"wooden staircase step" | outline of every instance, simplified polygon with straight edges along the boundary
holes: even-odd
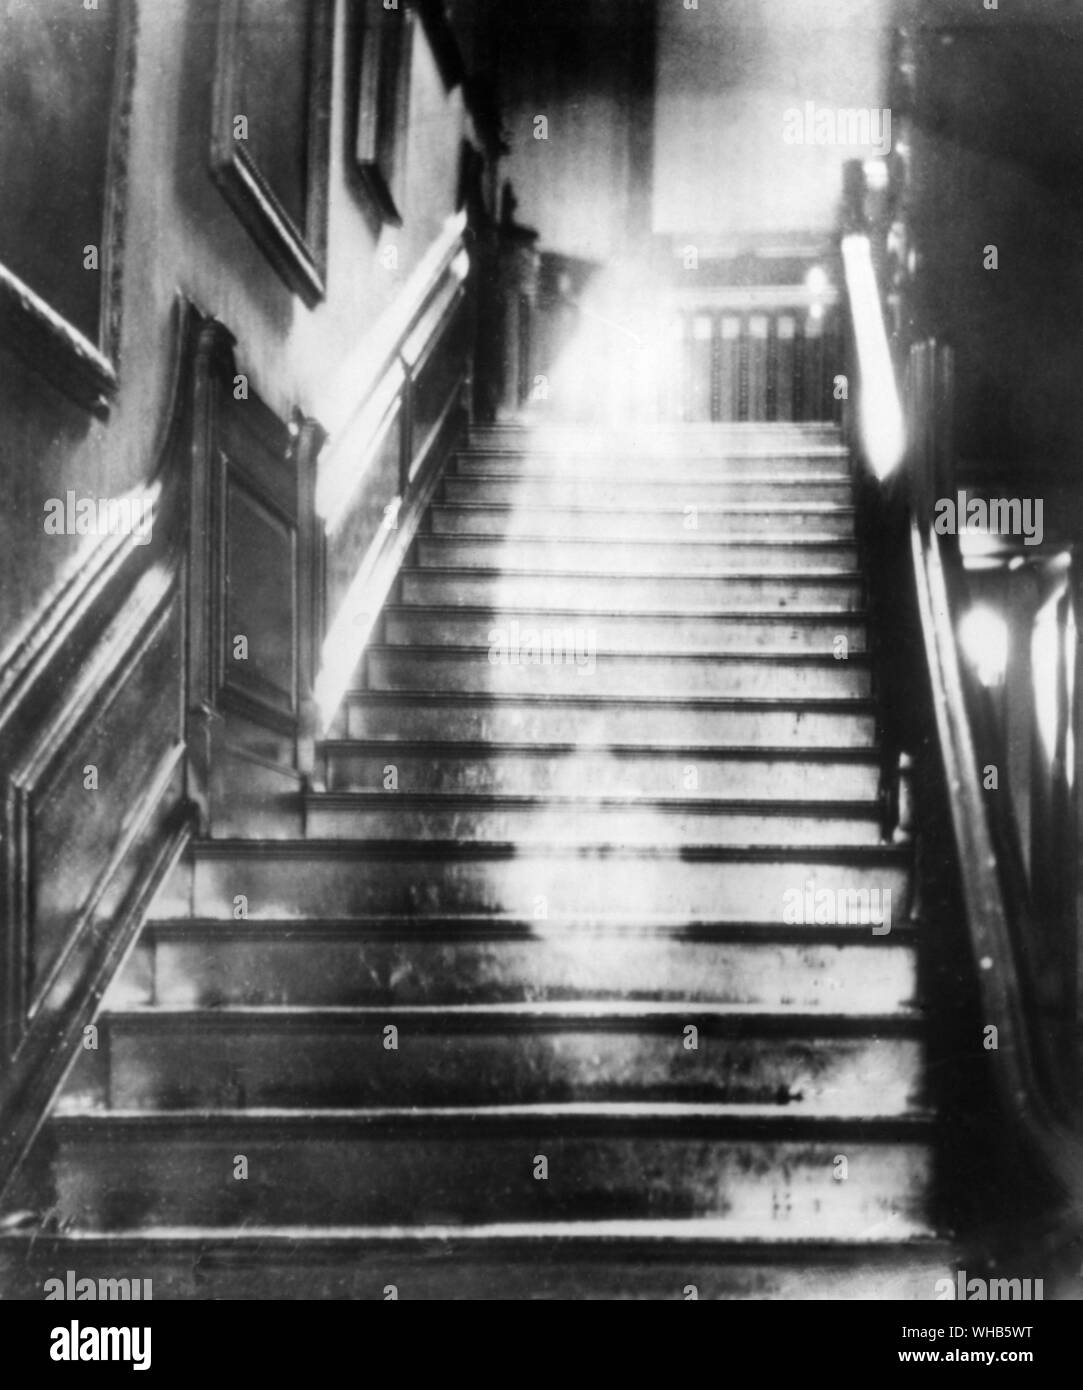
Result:
[[[422,568],[485,568],[500,571],[526,568],[548,572],[638,576],[675,574],[717,576],[755,572],[761,569],[845,575],[857,575],[857,545],[834,537],[767,535],[759,537],[733,536],[698,539],[612,541],[601,538],[558,538],[543,536],[443,536],[422,534],[415,541],[416,563]]]
[[[439,504],[430,508],[429,521],[432,534],[460,536],[537,536],[553,538],[594,538],[615,543],[633,542],[639,539],[681,541],[735,536],[782,535],[797,539],[808,533],[826,538],[853,539],[854,509],[836,504],[810,503],[799,505],[716,502],[634,510],[609,506],[570,506],[556,502],[544,505],[516,500],[502,505],[473,503]]]
[[[606,746],[615,741],[658,749],[700,745],[704,750],[756,746],[806,746],[815,742],[869,749],[876,745],[876,718],[872,704],[856,700],[675,698],[661,695],[652,699],[565,695],[353,691],[347,695],[338,732],[350,738],[419,740],[552,742],[575,741],[582,747]]]
[[[163,887],[152,910],[152,920],[186,915],[231,918],[242,910],[254,918],[349,916],[357,913],[509,914],[550,921],[627,917],[632,911],[682,921],[694,918],[784,923],[788,905],[804,916],[806,896],[842,905],[838,915],[848,912],[854,894],[863,895],[866,906],[884,903],[889,894],[890,920],[886,931],[868,917],[850,924],[855,934],[888,933],[909,911],[909,865],[908,847],[728,846],[729,845],[629,846],[579,842],[524,845],[467,841],[200,841]]]
[[[632,1001],[729,1004],[759,1009],[826,1011],[834,1015],[897,1012],[911,1008],[918,997],[916,944],[911,926],[902,921],[885,937],[856,936],[851,927],[700,922],[660,923],[638,916],[601,925],[587,921],[560,928],[546,922],[416,916],[395,918],[229,920],[177,919],[149,924],[105,1001],[113,1008],[155,1004],[187,1008],[271,1004],[323,1006]]]
[[[610,798],[540,794],[516,797],[507,795],[388,791],[316,792],[305,797],[305,832],[313,838],[477,840],[551,843],[565,836],[597,837],[611,843],[654,845],[709,843],[747,845],[872,845],[880,843],[882,811],[877,802],[820,804],[763,800],[759,802],[725,802],[702,799],[615,796]]]
[[[525,611],[507,607],[484,606],[390,605],[383,615],[383,640],[389,646],[475,646],[489,643],[494,626],[507,630],[515,622],[518,634],[591,627],[599,650],[611,652],[671,651],[688,656],[754,651],[832,653],[841,638],[845,641],[847,653],[864,654],[867,645],[866,620],[862,614],[768,612],[703,614],[598,612],[585,608],[533,608]]]
[[[817,468],[795,471],[790,463],[781,463],[774,469],[758,466],[726,473],[713,468],[656,477],[646,474],[628,476],[617,471],[573,471],[554,477],[547,469],[523,467],[495,458],[483,467],[481,461],[444,478],[439,489],[443,503],[514,507],[545,506],[633,509],[664,514],[667,510],[691,506],[710,508],[747,507],[762,504],[851,506],[852,485],[844,469]]]
[[[693,654],[670,652],[610,652],[598,649],[593,628],[547,628],[533,635],[511,626],[494,628],[492,644],[478,647],[370,645],[362,665],[362,687],[377,691],[405,690],[516,694],[521,692],[647,696],[651,695],[797,698],[801,697],[867,700],[872,694],[871,672],[865,655],[857,652],[843,660],[813,652]]]
[[[622,611],[637,614],[683,611],[689,614],[753,608],[786,613],[829,610],[852,614],[864,608],[864,585],[855,573],[777,571],[713,574],[571,573],[534,569],[521,563],[502,569],[475,567],[403,569],[398,582],[401,604],[489,606],[520,609],[581,607],[586,611]]]
[[[323,745],[324,782],[329,791],[382,791],[393,767],[399,791],[406,793],[442,792],[503,795],[564,794],[671,796],[755,800],[776,797],[791,802],[869,802],[879,797],[879,753],[867,748],[770,748],[638,747],[634,745],[584,746],[576,744],[466,743],[437,740],[414,742],[387,740],[332,740]]]
[[[924,1070],[919,1017],[908,1010],[886,1015],[810,1013],[787,1008],[764,1012],[736,1006],[587,1002],[324,1008],[266,1006],[179,1010],[158,1006],[106,1012],[101,1021],[104,1038],[95,1057],[103,1073],[103,1104],[117,1109],[433,1105],[481,1106],[494,1104],[633,1100],[773,1104],[787,1111],[863,1116],[909,1113],[918,1103]]]
[[[736,1220],[693,1219],[640,1221],[598,1220],[446,1226],[344,1227],[179,1227],[0,1238],[0,1299],[41,1299],[45,1280],[69,1269],[88,1278],[152,1278],[153,1299],[285,1299],[400,1300],[749,1300],[935,1300],[937,1279],[951,1278],[967,1260],[921,1225],[894,1221],[890,1233],[871,1232],[852,1240],[742,1238]]]
[[[570,1219],[586,1215],[633,1218],[735,1217],[747,1233],[852,1236],[900,1220],[909,1228],[925,1220],[933,1169],[930,1124],[922,1114],[877,1118],[792,1113],[777,1106],[589,1103],[468,1108],[260,1109],[59,1114],[51,1123],[60,1222],[108,1230],[124,1223],[238,1225],[247,1219],[273,1223],[403,1223]],[[247,1161],[247,1178],[236,1178],[238,1155]]]

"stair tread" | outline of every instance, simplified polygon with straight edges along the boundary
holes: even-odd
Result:
[[[586,513],[607,516],[663,516],[685,517],[687,508],[682,505],[643,507],[555,501],[517,502],[483,502],[450,500],[434,503],[434,510],[468,513],[475,512],[493,512],[504,515],[564,512]],[[855,515],[855,508],[849,504],[833,502],[798,502],[780,503],[728,501],[724,503],[697,504],[696,511],[701,515],[822,515]]]
[[[877,800],[826,799],[786,800],[775,798],[746,799],[628,794],[589,795],[541,792],[525,794],[494,792],[345,790],[309,791],[305,796],[306,804],[347,807],[380,803],[387,810],[395,805],[476,808],[548,807],[653,809],[668,812],[691,811],[716,814],[754,813],[768,817],[794,815],[849,819],[881,816],[883,809]]]
[[[721,664],[752,661],[774,664],[795,663],[799,665],[822,666],[843,671],[849,666],[865,666],[871,663],[870,653],[853,652],[845,659],[836,658],[829,652],[751,648],[747,650],[727,648],[718,651],[650,649],[646,648],[636,651],[598,646],[594,654],[611,662],[632,662],[655,661],[670,664],[677,660],[698,663],[713,662]],[[487,645],[460,643],[425,644],[412,643],[407,646],[382,643],[370,643],[365,652],[394,657],[409,655],[444,657],[449,655],[485,657],[488,662],[491,647]]]
[[[699,709],[773,709],[875,711],[875,703],[866,696],[772,696],[754,695],[740,696],[688,695],[643,695],[550,693],[537,691],[459,691],[430,688],[399,691],[370,690],[357,687],[346,692],[347,701],[381,701],[400,705],[404,702],[451,701],[470,704],[523,703],[593,708],[600,706],[629,707],[687,707]]]
[[[830,550],[852,550],[856,548],[855,540],[822,533],[799,535],[783,532],[719,534],[708,537],[690,535],[670,538],[634,537],[623,538],[601,535],[594,537],[567,536],[558,538],[542,533],[517,533],[513,536],[495,535],[485,532],[460,532],[455,534],[425,533],[418,538],[426,544],[455,544],[465,540],[491,547],[522,543],[536,543],[555,546],[580,546],[594,548],[609,546],[642,549],[671,547],[676,544],[687,549],[725,548],[730,549],[770,547],[782,550],[802,547]]]
[[[860,762],[878,766],[881,760],[880,751],[865,746],[845,745],[792,746],[782,745],[737,745],[725,748],[675,744],[657,745],[551,742],[526,743],[513,741],[459,742],[436,739],[401,740],[384,738],[339,738],[322,740],[319,747],[326,752],[393,749],[397,752],[414,751],[435,756],[442,749],[461,757],[515,753],[543,758],[582,751],[636,759],[655,758],[671,759],[683,753],[694,754],[700,760],[774,760],[799,762],[836,760]]]
[[[844,618],[847,623],[854,624],[869,620],[866,609],[850,609],[843,614],[837,609],[809,608],[794,608],[765,610],[753,608],[699,609],[653,609],[648,613],[640,613],[622,608],[565,607],[545,608],[548,619],[585,615],[599,619],[609,618],[690,619],[701,621],[741,621],[781,624],[788,622],[832,622]],[[514,616],[523,613],[523,605],[507,604],[463,604],[403,603],[386,604],[384,613],[406,616],[453,614],[457,616],[468,616],[508,613]]]
[[[818,860],[855,859],[903,866],[911,860],[911,846],[890,844],[868,845],[831,844],[770,846],[699,843],[655,846],[634,846],[604,841],[585,841],[578,838],[571,841],[540,841],[529,846],[530,855],[564,855],[572,852],[591,858],[734,860],[753,859],[764,863],[781,859]],[[517,840],[484,841],[449,839],[424,841],[389,839],[220,839],[196,840],[191,850],[201,857],[227,857],[247,853],[255,857],[387,857],[396,855],[486,857],[517,857],[524,848]]]
[[[646,574],[640,569],[595,571],[564,568],[557,570],[525,566],[490,566],[473,563],[459,566],[405,566],[400,572],[400,579],[405,576],[421,576],[425,578],[480,578],[498,580],[509,576],[551,579],[555,574],[596,582],[607,579],[648,578],[652,583],[669,580],[690,580],[698,582],[714,579],[747,582],[767,581],[784,583],[789,586],[803,583],[839,582],[862,583],[863,575],[859,567],[809,570],[766,569],[708,569],[670,571],[652,570]],[[842,542],[852,548],[854,542]],[[552,538],[537,538],[547,542]],[[688,611],[694,614],[700,611],[693,609]]]
[[[579,1125],[586,1128],[613,1129],[624,1125],[647,1131],[652,1138],[667,1128],[703,1128],[722,1137],[755,1140],[758,1129],[791,1131],[809,1137],[863,1133],[901,1139],[928,1135],[936,1118],[931,1110],[917,1108],[904,1112],[845,1115],[827,1109],[798,1111],[776,1104],[710,1102],[606,1101],[576,1101],[489,1105],[334,1107],[208,1107],[196,1109],[77,1109],[55,1112],[50,1123],[59,1130],[115,1128],[132,1129],[244,1126],[251,1128],[349,1129],[364,1130],[389,1124],[418,1128],[469,1124],[472,1128]]]
[[[57,1248],[119,1248],[131,1242],[156,1242],[189,1245],[222,1245],[228,1252],[253,1247],[261,1251],[273,1243],[306,1247],[325,1245],[353,1247],[371,1242],[462,1244],[566,1244],[595,1243],[630,1245],[657,1244],[668,1248],[676,1243],[717,1246],[720,1250],[754,1252],[757,1257],[815,1252],[849,1255],[856,1251],[947,1251],[951,1239],[929,1226],[899,1218],[857,1235],[826,1236],[820,1233],[802,1235],[791,1231],[780,1237],[764,1235],[762,1228],[751,1223],[743,1234],[733,1219],[691,1218],[667,1219],[619,1219],[491,1223],[455,1225],[295,1226],[152,1226],[103,1230],[76,1228],[59,1235],[48,1232],[0,1233],[0,1250],[35,1245]]]
[[[384,1021],[390,1016],[442,1023],[483,1021],[622,1022],[708,1020],[778,1030],[787,1036],[791,1030],[837,1030],[846,1034],[872,1029],[904,1034],[922,1023],[923,1015],[916,1007],[901,1007],[893,1011],[841,1012],[786,1005],[771,1006],[688,1001],[569,1001],[490,1003],[355,1005],[340,1006],[263,1004],[192,1007],[184,1005],[131,1005],[107,1009],[102,1016],[113,1022],[179,1021],[212,1024],[245,1021],[288,1022]]]
[[[260,936],[280,933],[301,939],[322,933],[355,935],[367,932],[411,939],[433,934],[453,940],[465,939],[472,933],[484,938],[549,940],[601,936],[608,932],[618,936],[694,936],[707,940],[815,943],[851,940],[851,929],[833,924],[791,924],[699,919],[677,920],[670,918],[585,915],[581,923],[566,917],[554,922],[546,922],[544,934],[538,931],[538,922],[511,914],[428,914],[412,912],[407,915],[376,914],[339,917],[224,919],[204,916],[162,918],[148,921],[144,930],[156,936]],[[914,936],[917,923],[903,922],[892,926],[891,936],[863,939],[862,945],[880,951]]]
[[[735,487],[747,484],[787,487],[811,483],[848,484],[848,477],[837,472],[820,472],[800,466],[801,460],[786,453],[752,453],[729,459],[704,455],[696,460],[700,462],[736,462],[749,465],[734,472],[720,472],[713,477],[702,473],[681,474],[661,471],[653,477],[646,473],[632,474],[615,469],[609,472],[599,468],[577,474],[555,472],[545,458],[524,456],[510,451],[478,450],[470,456],[477,460],[495,460],[509,465],[505,470],[492,469],[481,473],[454,473],[449,475],[457,482],[495,479],[511,481],[521,480],[524,476],[551,478],[558,481],[573,480],[620,483],[639,482],[672,485],[720,486]],[[755,465],[762,462],[793,462],[796,466],[791,473],[756,473]],[[842,458],[842,454],[824,453],[809,456],[812,461]],[[560,455],[563,459],[576,456]]]

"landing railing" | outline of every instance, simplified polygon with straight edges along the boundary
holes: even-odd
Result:
[[[697,284],[669,287],[661,296],[661,322],[669,344],[660,373],[658,411],[662,421],[698,423],[751,421],[808,422],[830,421],[839,418],[841,396],[835,388],[840,365],[838,292],[834,286]]]

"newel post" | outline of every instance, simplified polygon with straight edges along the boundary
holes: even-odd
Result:
[[[198,834],[210,834],[212,816],[212,780],[222,734],[222,716],[218,708],[217,695],[221,682],[221,657],[215,642],[215,615],[224,579],[222,553],[218,542],[221,495],[217,462],[217,425],[223,381],[233,378],[235,340],[227,328],[216,319],[204,319],[197,328],[192,389],[192,428],[189,459],[187,534],[186,748],[185,795],[197,812]]]

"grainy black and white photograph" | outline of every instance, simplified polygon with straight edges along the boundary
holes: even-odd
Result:
[[[30,1363],[106,1361],[150,1369],[149,1302],[682,1301],[939,1304],[900,1312],[883,1361],[1033,1362],[1034,1304],[1083,1299],[1083,20],[1077,0],[0,0],[0,1300],[112,1305],[63,1309]]]

